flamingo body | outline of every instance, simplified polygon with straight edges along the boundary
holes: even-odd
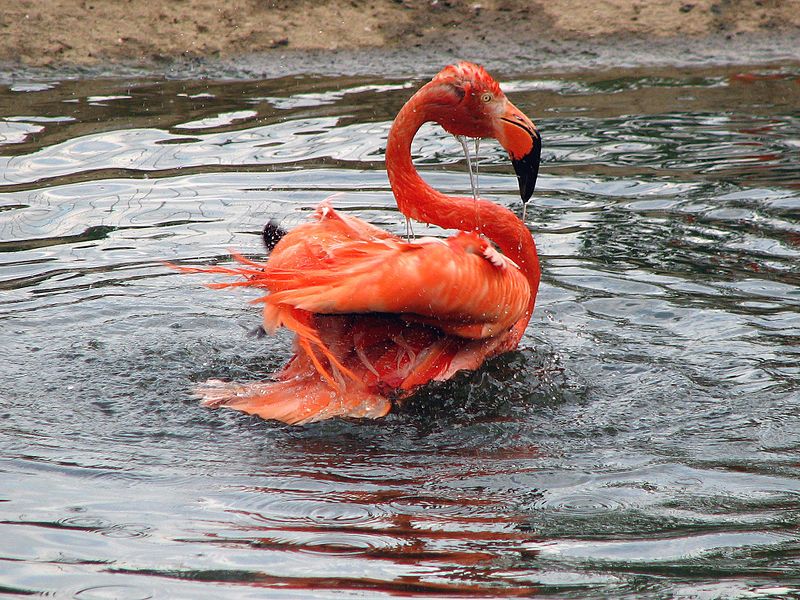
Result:
[[[429,187],[411,165],[410,142],[420,125],[430,119],[440,123],[446,130],[465,135],[499,138],[514,160],[529,169],[529,155],[535,151],[538,169],[538,135],[533,124],[504,97],[496,82],[481,68],[466,62],[444,69],[406,104],[393,125],[387,146],[387,168],[400,209],[412,217],[462,231],[445,240],[425,238],[410,243],[354,217],[338,214],[327,201],[318,207],[313,220],[286,234],[275,246],[267,263],[258,263],[236,255],[239,267],[180,268],[185,271],[226,273],[244,278],[239,281],[211,285],[215,287],[247,286],[263,289],[264,325],[269,332],[285,326],[295,332],[295,355],[272,381],[240,384],[211,380],[196,390],[206,405],[228,407],[269,419],[299,424],[335,417],[383,417],[394,402],[428,382],[448,379],[461,369],[476,369],[488,358],[516,347],[532,314],[539,277],[538,260],[530,233],[513,213],[487,201],[445,196]],[[533,188],[520,174],[520,189],[526,201],[524,187]],[[499,244],[499,252],[485,237]]]

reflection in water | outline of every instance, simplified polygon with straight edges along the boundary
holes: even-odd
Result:
[[[544,278],[536,313],[521,349],[444,384],[431,386],[381,422],[334,421],[293,429],[227,411],[207,411],[188,396],[192,383],[210,378],[261,379],[288,358],[289,338],[252,338],[260,314],[239,291],[209,292],[163,268],[162,259],[201,263],[227,261],[230,247],[259,256],[261,226],[273,218],[292,228],[319,201],[337,191],[336,205],[397,233],[405,231],[383,172],[383,146],[391,119],[415,83],[379,79],[302,77],[250,82],[109,80],[17,83],[0,91],[0,346],[7,361],[0,369],[0,593],[78,598],[235,598],[268,592],[271,597],[412,596],[425,597],[786,597],[800,594],[796,579],[800,371],[800,110],[796,69],[630,72],[510,81],[514,101],[537,119],[546,137],[543,171],[528,219],[543,257]],[[450,193],[469,193],[459,144],[427,126],[414,146],[417,162],[434,186]],[[516,184],[499,147],[483,144],[481,190],[519,212]]]

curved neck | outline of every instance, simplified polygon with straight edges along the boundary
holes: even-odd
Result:
[[[531,293],[530,308],[532,312],[540,277],[540,267],[534,240],[522,221],[508,209],[485,200],[449,196],[434,189],[422,179],[412,163],[411,150],[412,140],[423,123],[434,120],[427,109],[430,100],[431,84],[426,84],[403,107],[395,119],[388,136],[386,152],[386,165],[390,184],[400,211],[409,218],[447,228],[481,233],[494,242],[506,256],[517,264],[530,283]]]

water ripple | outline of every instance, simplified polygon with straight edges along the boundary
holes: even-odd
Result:
[[[164,268],[161,260],[224,264],[231,247],[262,258],[260,230],[269,219],[290,228],[308,218],[311,207],[333,193],[338,207],[398,234],[405,232],[383,169],[384,147],[392,117],[416,83],[372,78],[291,77],[262,81],[70,80],[0,86],[0,243],[0,350],[0,451],[0,589],[7,593],[74,598],[239,598],[245,595],[328,598],[349,595],[479,597],[773,597],[797,595],[798,397],[800,390],[800,217],[797,67],[785,65],[754,74],[731,70],[619,72],[516,79],[507,83],[514,102],[535,118],[544,136],[542,173],[527,215],[542,258],[543,276],[534,317],[518,351],[491,360],[483,369],[425,389],[385,419],[372,422],[331,421],[294,429],[232,412],[203,409],[189,394],[194,383],[212,377],[263,380],[290,356],[290,336],[250,338],[262,315],[242,290],[211,291]],[[446,193],[470,193],[459,143],[426,125],[411,149],[425,179]],[[479,162],[481,192],[521,215],[514,174],[501,147],[486,141]],[[422,235],[444,235],[431,226]]]

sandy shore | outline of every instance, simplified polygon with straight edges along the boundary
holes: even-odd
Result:
[[[564,68],[658,63],[721,62],[744,64],[800,59],[800,0],[597,0],[592,4],[569,0],[294,0],[171,0],[22,0],[4,3],[0,16],[0,61],[10,69],[130,67],[161,68],[178,65],[210,65],[270,74],[277,71],[337,69],[337,64],[356,56],[355,62],[377,63],[378,71],[426,72],[429,60],[434,71],[444,61],[460,56],[488,64],[499,62],[517,69],[525,65]]]

